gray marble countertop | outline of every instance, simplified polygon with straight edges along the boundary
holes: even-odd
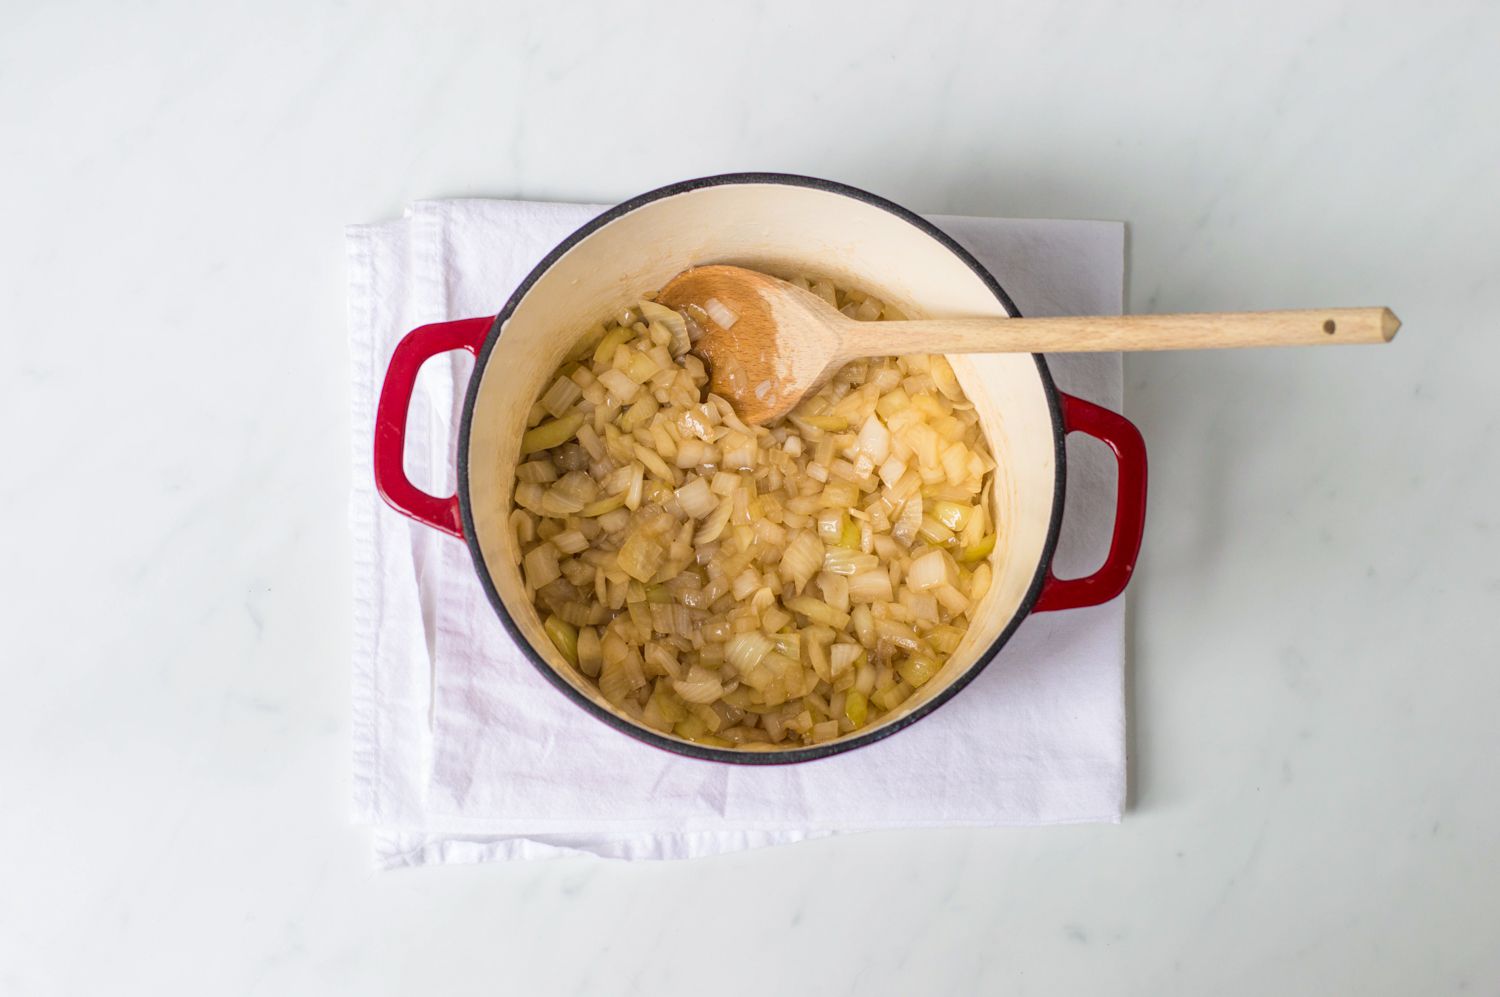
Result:
[[[1500,332],[1500,8],[1492,4],[919,4],[896,13],[865,4],[425,5],[196,4],[12,3],[0,10],[0,179],[8,199],[0,247],[0,409],[10,433],[0,477],[5,684],[0,700],[0,994],[754,993],[1429,994],[1500,989],[1500,515]],[[750,168],[842,178],[925,212],[1120,219],[1130,222],[1129,302],[1134,312],[1389,304],[1406,323],[1392,347],[1130,357],[1126,405],[1152,456],[1151,521],[1130,597],[1131,808],[1121,826],[874,834],[682,864],[630,865],[581,861],[376,873],[349,811],[349,445],[342,225],[396,215],[413,198],[467,195],[609,201],[683,177]]]

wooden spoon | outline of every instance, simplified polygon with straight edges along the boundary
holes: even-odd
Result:
[[[847,317],[810,291],[755,271],[725,264],[692,268],[671,279],[656,298],[673,309],[689,309],[704,331],[694,348],[710,369],[710,390],[728,399],[745,423],[761,424],[786,414],[844,364],[855,358],[918,353],[1091,352],[1389,342],[1401,325],[1390,309],[1379,307],[1261,312],[1045,318],[946,318],[894,322],[862,322]],[[712,318],[725,310],[733,316],[727,329]]]

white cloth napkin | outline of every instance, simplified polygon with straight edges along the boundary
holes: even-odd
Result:
[[[852,831],[915,826],[1022,825],[1119,820],[1125,793],[1123,673],[1125,602],[1028,618],[998,658],[962,694],[899,735],[850,753],[795,766],[727,766],[675,756],[635,741],[591,718],[540,678],[506,636],[476,579],[466,546],[387,509],[374,491],[370,457],[374,406],[391,350],[404,332],[423,323],[493,313],[547,250],[600,210],[600,206],[465,200],[415,203],[400,221],[348,228],[349,316],[353,366],[354,732],[354,819],[373,826],[378,866],[534,858],[572,852],[623,858],[682,858]],[[1118,314],[1122,306],[1123,224],[940,217],[933,219],[993,271],[1025,315]],[[426,365],[411,412],[407,464],[413,482],[438,495],[454,490],[455,431],[471,361],[455,353]],[[1056,566],[1062,576],[1084,574],[1099,563],[1108,544],[1114,504],[1114,466],[1101,447],[1077,445],[1071,441],[1067,508]],[[1068,355],[1049,358],[1060,388],[1117,409],[1122,396],[1120,357]]]

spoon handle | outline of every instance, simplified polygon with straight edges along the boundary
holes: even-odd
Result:
[[[919,352],[940,353],[1028,352],[1097,352],[1379,343],[1391,341],[1401,323],[1387,307],[1255,312],[1003,319],[997,318],[937,319],[870,323],[850,322],[845,325],[840,359]]]

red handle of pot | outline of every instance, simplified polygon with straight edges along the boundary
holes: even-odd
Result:
[[[1095,606],[1113,599],[1124,590],[1133,572],[1143,536],[1147,482],[1147,458],[1143,438],[1135,426],[1119,414],[1074,396],[1060,394],[1064,432],[1083,432],[1104,442],[1113,452],[1118,464],[1118,486],[1116,512],[1110,549],[1103,565],[1092,575],[1074,579],[1059,579],[1053,574],[1050,566],[1034,611],[1054,611]]]
[[[442,353],[462,349],[476,356],[494,321],[492,316],[425,325],[409,332],[396,346],[387,369],[375,417],[373,470],[377,489],[386,502],[400,513],[456,537],[463,536],[457,495],[439,498],[417,488],[407,477],[403,466],[409,408],[418,372],[426,361]]]

